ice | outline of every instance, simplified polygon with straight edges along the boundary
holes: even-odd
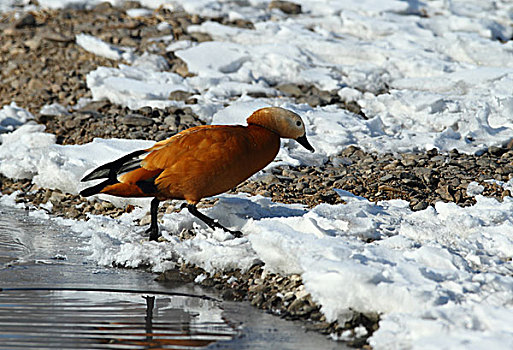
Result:
[[[229,270],[234,268],[249,269],[255,262],[263,261],[267,270],[284,274],[297,273],[301,275],[306,289],[319,304],[328,321],[346,321],[353,310],[381,314],[380,327],[370,339],[372,346],[379,349],[392,347],[423,348],[446,344],[451,348],[478,348],[484,344],[510,344],[512,335],[508,323],[511,319],[510,293],[513,283],[509,261],[513,254],[513,199],[507,197],[502,203],[479,195],[475,206],[465,208],[443,203],[419,212],[412,212],[405,201],[387,201],[375,203],[340,192],[348,204],[318,206],[310,211],[302,206],[273,203],[267,198],[223,195],[216,206],[204,211],[229,226],[239,226],[246,236],[237,240],[222,232],[211,231],[185,211],[164,215],[161,227],[167,242],[150,242],[142,238],[144,228],[133,223],[147,211],[139,209],[118,219],[92,215],[87,222],[67,221],[72,230],[90,239],[92,258],[101,264],[134,267],[150,265],[155,272],[174,266],[174,261],[189,261],[211,272]],[[194,228],[197,236],[191,240],[181,241],[175,236],[180,230]],[[367,244],[369,236],[377,240]],[[441,330],[444,335],[443,341],[439,339]]]
[[[183,78],[174,73],[168,72],[162,72],[154,69],[160,67],[157,60],[150,71],[145,65],[135,66],[120,65],[120,69],[114,68],[100,67],[87,75],[87,86],[90,89],[95,100],[108,99],[113,102],[125,105],[132,109],[137,109],[146,106],[162,108],[175,104],[168,99],[170,93],[177,90],[186,91],[190,91],[189,87],[183,83]]]
[[[350,134],[351,143],[372,151],[404,152],[435,148],[446,151],[456,148],[464,152],[475,152],[492,145],[500,145],[513,137],[510,115],[513,111],[513,101],[509,95],[511,90],[512,44],[490,39],[509,35],[511,29],[505,25],[505,6],[492,15],[496,21],[474,14],[466,8],[462,13],[455,8],[400,2],[393,2],[371,7],[369,2],[355,4],[335,3],[327,13],[316,2],[304,2],[303,7],[313,15],[274,21],[256,20],[254,30],[232,27],[208,21],[187,30],[209,33],[216,40],[197,44],[186,42],[173,42],[168,49],[184,61],[195,76],[186,78],[174,77],[168,85],[167,73],[153,67],[137,66],[138,72],[134,80],[130,71],[136,67],[100,68],[88,75],[88,85],[95,99],[105,98],[134,109],[144,106],[162,107],[178,103],[166,100],[169,93],[178,90],[196,92],[199,103],[193,110],[209,123],[213,115],[222,110],[223,104],[249,103],[248,93],[265,93],[269,98],[255,99],[255,104],[282,105],[287,103],[286,99],[276,100],[278,93],[273,84],[288,82],[316,86],[325,90],[335,90],[347,102],[357,103],[370,122],[366,122],[337,106],[329,106],[328,110],[342,127],[333,132],[333,139],[346,140]],[[313,125],[313,130],[320,126],[326,114],[325,108],[317,107],[308,112],[319,125]],[[200,2],[206,6],[221,11],[232,7],[211,2]],[[341,147],[331,147],[332,143],[321,148],[328,155],[336,153]],[[185,5],[191,11],[200,11],[197,2]],[[348,132],[344,126],[348,121],[355,127]],[[412,15],[421,13],[433,13],[432,17]],[[367,137],[351,137],[362,133]],[[248,116],[241,111],[241,120]],[[438,13],[452,14],[447,18]],[[306,109],[296,105],[296,111]]]
[[[78,193],[79,181],[86,171],[105,162],[111,161],[125,154],[138,149],[148,148],[154,143],[150,141],[132,140],[108,140],[96,139],[90,144],[69,146],[57,145],[55,135],[44,132],[45,126],[34,124],[25,124],[12,133],[0,135],[2,142],[0,146],[0,172],[8,177],[16,179],[31,179],[35,183],[43,187],[58,189],[71,193]]]
[[[274,203],[269,198],[223,195],[212,209],[201,209],[228,227],[240,229],[245,236],[237,239],[222,231],[212,231],[185,211],[163,215],[161,226],[166,242],[149,242],[144,237],[146,227],[135,224],[148,212],[148,203],[138,203],[143,206],[117,219],[101,216],[91,216],[87,222],[55,219],[88,239],[91,258],[99,264],[131,267],[150,266],[155,271],[162,271],[184,261],[195,264],[210,272],[249,268],[257,262],[263,261],[267,270],[287,274],[301,274],[306,290],[319,305],[329,321],[344,321],[355,311],[381,314],[380,327],[369,340],[376,349],[395,347],[425,348],[447,343],[452,348],[478,348],[484,344],[510,344],[511,332],[506,325],[511,318],[511,292],[513,285],[510,261],[513,257],[513,198],[505,197],[503,202],[481,196],[474,189],[477,204],[464,208],[448,203],[437,203],[435,207],[413,213],[405,201],[387,201],[373,203],[344,191],[337,191],[347,204],[335,205],[323,204],[309,210],[303,206]],[[0,149],[0,171],[13,177],[26,176],[41,186],[60,189],[76,193],[79,179],[92,168],[136,149],[148,147],[152,142],[131,140],[97,140],[88,144],[76,146],[56,146],[54,135],[45,134],[42,126],[27,124],[10,134],[3,134]],[[194,229],[196,237],[181,242],[176,236],[184,229]],[[229,110],[218,115],[227,121],[237,116]],[[13,196],[2,196],[3,204],[17,205]],[[46,217],[46,212],[33,214]],[[440,340],[441,330],[445,338]]]
[[[86,34],[81,33],[81,34],[76,35],[76,43],[84,49],[94,54],[114,60],[118,60],[122,59],[131,63],[135,58],[132,48],[124,47],[117,47],[113,45],[107,43],[93,36]]]
[[[33,115],[29,112],[22,108],[18,107],[16,103],[14,101],[9,105],[4,105],[0,111],[0,134],[3,133],[10,132],[24,124],[28,121],[34,119]]]
[[[293,141],[285,140],[274,164],[319,165],[351,144],[376,152],[410,152],[436,148],[445,153],[454,148],[470,154],[513,139],[513,48],[512,3],[508,1],[384,1],[370,0],[331,1],[301,0],[302,14],[291,16],[267,8],[269,1],[253,0],[247,2],[203,0],[169,2],[140,0],[145,9],[128,11],[130,16],[141,16],[160,6],[205,16],[248,20],[254,23],[254,30],[208,21],[188,27],[188,31],[207,33],[215,40],[205,42],[175,41],[169,36],[151,39],[168,43],[167,50],[183,60],[193,76],[184,77],[170,72],[165,58],[148,52],[137,56],[86,34],[77,36],[77,43],[90,52],[126,62],[114,68],[99,67],[87,75],[87,84],[94,100],[106,99],[129,108],[181,106],[185,103],[167,99],[172,91],[192,92],[199,103],[189,106],[204,122],[216,124],[244,124],[247,117],[256,109],[267,106],[283,106],[303,116],[308,137],[316,151],[313,155]],[[160,222],[165,242],[147,242],[143,227],[135,224],[148,213],[149,202],[101,197],[117,204],[135,203],[141,206],[117,219],[92,215],[87,222],[53,219],[88,239],[91,258],[99,264],[131,267],[148,266],[159,272],[183,262],[195,264],[210,273],[249,268],[257,262],[264,262],[266,271],[301,275],[307,293],[319,304],[328,321],[347,321],[353,311],[380,314],[379,329],[368,339],[374,349],[474,349],[513,348],[512,320],[513,260],[513,198],[506,196],[502,202],[482,196],[484,186],[471,182],[466,193],[475,197],[476,205],[463,208],[451,203],[439,203],[422,211],[412,212],[405,201],[372,202],[337,189],[346,204],[332,205],[322,204],[310,209],[297,205],[280,204],[259,196],[221,195],[215,207],[201,210],[229,227],[242,230],[244,237],[235,239],[221,230],[212,231],[185,211],[165,214]],[[45,133],[42,126],[31,124],[32,114],[13,103],[0,109],[0,173],[13,178],[28,178],[40,186],[76,193],[85,185],[78,182],[92,168],[134,150],[151,146],[151,142],[131,140],[97,140],[82,146],[55,145],[55,136]],[[325,103],[314,108],[280,92],[277,85],[286,83],[317,87],[361,108],[363,115],[353,114],[341,104]],[[91,7],[101,2],[94,0],[39,0],[40,7]],[[51,105],[41,109],[44,114],[65,113],[66,106]],[[176,236],[185,229],[193,229],[197,236],[181,242]],[[0,197],[1,204],[16,205],[16,194]],[[0,5],[2,11],[17,3],[28,5],[28,1],[9,1]],[[169,24],[160,22],[156,29],[169,29]],[[511,190],[511,181],[497,184]],[[43,210],[32,215],[47,216]]]
[[[40,115],[48,116],[70,115],[70,114],[66,108],[60,104],[56,103],[51,103],[53,104],[43,106],[40,111]]]
[[[133,9],[128,9],[126,12],[128,16],[133,17],[143,17],[148,16],[152,14],[152,11],[148,9],[142,8],[131,8]]]

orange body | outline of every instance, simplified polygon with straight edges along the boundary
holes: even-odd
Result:
[[[222,126],[216,125],[195,127],[184,131],[166,140],[157,143],[152,147],[146,150],[148,154],[140,163],[140,167],[118,176],[119,183],[109,185],[102,189],[101,193],[125,197],[155,197],[160,200],[175,199],[183,199],[192,204],[198,203],[202,198],[220,194],[236,186],[271,162],[277,155],[280,145],[280,136],[275,132],[261,126],[250,123],[248,126]],[[142,183],[153,183],[152,189],[143,188]]]

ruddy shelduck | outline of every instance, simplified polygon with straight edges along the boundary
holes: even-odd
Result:
[[[157,240],[159,236],[157,214],[160,201],[171,199],[178,199],[187,201],[182,207],[187,207],[190,213],[204,222],[212,229],[221,228],[239,238],[242,234],[238,231],[229,230],[214,220],[199,212],[196,206],[202,198],[213,196],[230,190],[269,164],[277,155],[280,145],[280,138],[294,139],[308,150],[314,152],[306,137],[304,123],[300,116],[291,111],[277,107],[267,107],[255,111],[247,120],[247,126],[235,125],[205,125],[190,128],[175,135],[170,138],[156,143],[153,147],[133,152],[95,169],[81,180],[82,182],[98,179],[106,179],[102,182],[81,191],[80,195],[87,196],[102,193],[122,197],[153,197],[150,210],[151,222],[149,229],[150,240]]]

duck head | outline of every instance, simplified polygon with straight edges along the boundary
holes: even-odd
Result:
[[[277,133],[282,138],[287,138],[295,140],[309,151],[314,152],[314,149],[307,140],[304,123],[301,117],[292,111],[278,107],[267,107],[255,111],[247,120],[248,124],[258,125]]]

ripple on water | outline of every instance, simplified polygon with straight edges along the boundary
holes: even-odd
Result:
[[[191,349],[202,348],[213,342],[232,339],[237,332],[219,317],[205,317],[204,310],[215,309],[214,301],[188,296],[85,290],[35,290],[21,289],[5,289],[0,292],[0,348],[12,348],[63,349],[67,348],[108,349],[144,349],[148,348]]]

